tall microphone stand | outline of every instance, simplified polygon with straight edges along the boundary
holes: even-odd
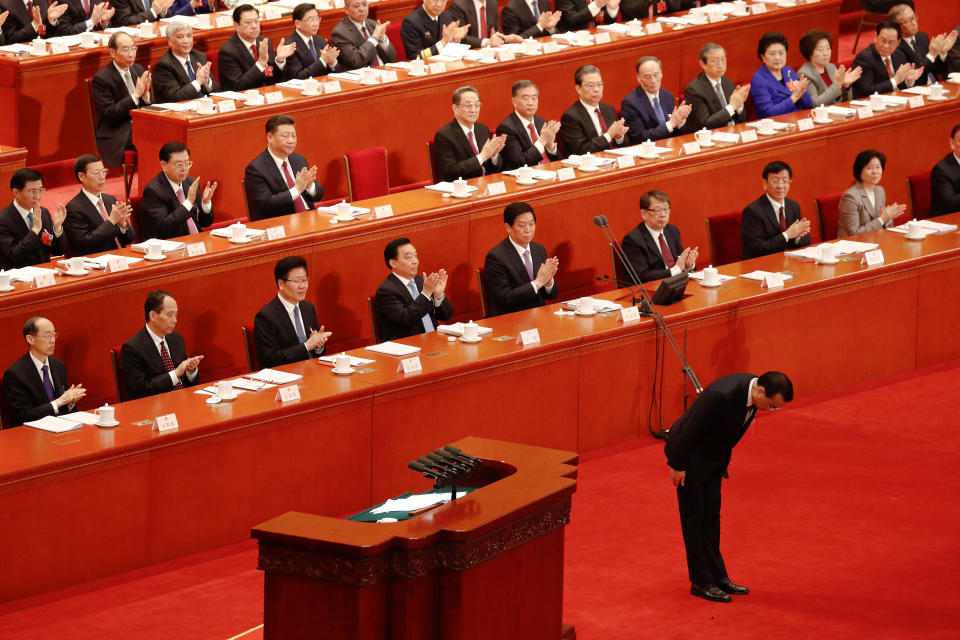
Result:
[[[690,383],[697,394],[702,393],[703,388],[689,364],[684,352],[679,347],[664,319],[641,283],[638,275],[630,262],[626,257],[619,242],[610,230],[607,217],[603,215],[593,216],[593,221],[603,232],[605,237],[614,249],[615,254],[622,265],[625,272],[639,290],[642,296],[641,313],[652,318],[658,327],[666,337],[676,356],[682,365],[682,372]],[[670,429],[666,429],[653,433],[654,437],[661,439],[665,439]]]

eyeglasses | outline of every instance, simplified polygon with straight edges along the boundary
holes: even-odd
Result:
[[[108,175],[108,170],[104,169],[93,171],[89,171],[83,172],[87,175],[94,177],[102,177]]]
[[[115,50],[123,54],[135,53],[137,50],[137,45],[131,45],[127,46],[121,46]]]
[[[582,87],[588,90],[593,90],[602,89],[604,85],[602,82],[594,82],[590,83],[583,83]]]
[[[770,184],[778,186],[788,185],[792,182],[790,178],[771,178],[767,180]]]
[[[300,285],[306,286],[309,282],[309,278],[287,279],[283,280],[296,286],[302,286]]]
[[[645,209],[648,211],[656,214],[669,213],[671,209],[669,208],[671,207],[657,207],[659,208],[655,208]]]
[[[465,102],[460,104],[461,107],[468,110],[480,109],[482,106],[482,102]]]
[[[56,339],[58,334],[54,330],[54,332],[41,333],[35,334],[35,338],[43,340],[47,340]]]
[[[18,190],[21,192],[33,196],[40,196],[48,190],[45,188],[36,188],[28,190],[24,189]]]
[[[177,162],[171,162],[163,163],[175,168],[180,169],[190,169],[193,165],[193,161],[179,161]]]

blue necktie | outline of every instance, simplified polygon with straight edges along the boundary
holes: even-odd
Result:
[[[304,343],[307,339],[301,319],[298,304],[294,308],[294,321],[297,337],[300,343]]]
[[[653,102],[654,110],[660,124],[665,123],[665,118],[660,104],[659,97],[654,97]]]
[[[312,36],[309,40],[309,50],[312,57],[315,62],[318,58],[314,42],[312,38]]]
[[[190,61],[188,57],[186,64],[186,69],[188,78],[191,82],[196,80],[196,76]]]
[[[53,401],[54,399],[54,391],[51,379],[49,375],[49,371],[47,362],[42,367],[42,372],[43,384],[48,400]]]
[[[428,333],[435,330],[431,317],[430,317],[429,313],[422,317],[422,322],[425,332]],[[416,288],[414,280],[409,280],[407,286],[414,300],[420,295]]]
[[[533,0],[532,5],[532,9],[535,19],[538,19],[540,15],[540,11],[538,5],[538,0]]]

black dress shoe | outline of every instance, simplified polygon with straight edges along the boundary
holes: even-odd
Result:
[[[734,584],[727,577],[717,582],[717,585],[720,589],[728,594],[737,595],[745,595],[749,593],[749,589],[747,587]]]
[[[713,585],[701,586],[702,585],[691,584],[691,594],[705,599],[710,601],[719,602],[731,602],[732,599],[730,595]]]

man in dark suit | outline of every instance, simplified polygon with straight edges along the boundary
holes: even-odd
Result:
[[[309,166],[305,158],[296,152],[297,138],[294,118],[283,114],[271,116],[266,125],[267,149],[251,161],[245,169],[245,191],[252,221],[312,210],[323,197],[323,187],[316,179],[317,165]]]
[[[774,161],[765,166],[762,173],[765,194],[745,208],[742,213],[741,225],[743,252],[743,258],[747,259],[802,247],[810,244],[810,222],[801,216],[799,204],[787,198],[793,175],[791,166],[781,161]]]
[[[82,33],[95,30],[101,30],[108,27],[115,12],[114,8],[104,0],[68,0],[64,3],[67,7],[66,11],[55,24],[51,22],[52,31],[57,35],[69,35]]]
[[[679,135],[692,108],[684,101],[674,109],[674,98],[672,94],[661,87],[662,77],[662,64],[658,58],[651,56],[640,57],[635,65],[638,87],[624,98],[621,105],[621,114],[629,128],[628,139],[635,144],[650,140],[657,140]]]
[[[559,267],[558,257],[547,257],[546,249],[540,244],[533,241],[536,224],[536,216],[531,206],[524,202],[513,202],[505,208],[503,216],[507,237],[488,252],[485,259],[483,276],[488,304],[488,316],[495,316],[545,305],[546,300],[556,299],[559,289],[554,279]]]
[[[7,44],[27,42],[50,35],[55,35],[55,29],[50,26],[50,20],[56,23],[67,10],[67,5],[45,0],[38,0],[32,3],[32,10],[28,12],[26,4],[23,0],[0,0],[0,14],[7,12],[6,19],[0,25]]]
[[[461,40],[472,48],[491,47],[500,47],[504,42],[517,43],[522,42],[522,38],[517,35],[507,35],[500,32],[498,4],[495,0],[453,0],[449,10],[452,17],[462,25],[469,25],[468,33]]]
[[[335,46],[331,46],[324,38],[318,35],[320,20],[318,12],[312,3],[303,3],[294,8],[293,17],[295,32],[286,39],[285,46],[292,46],[294,49],[287,60],[285,74],[289,78],[304,79],[328,74],[332,72],[343,72],[346,68],[338,61],[341,52]]]
[[[665,452],[672,482],[676,489],[692,594],[711,601],[729,602],[732,595],[746,595],[749,588],[731,583],[720,550],[720,513],[722,480],[727,477],[733,448],[746,432],[758,411],[775,411],[793,399],[793,386],[788,377],[781,372],[771,371],[757,377],[748,373],[726,375],[709,384],[670,429],[665,447]]]
[[[154,102],[159,103],[192,100],[220,90],[219,84],[215,81],[211,72],[211,64],[203,53],[193,49],[194,40],[191,26],[183,20],[176,20],[167,25],[167,37],[170,48],[157,62],[153,70]]]
[[[689,271],[695,269],[699,251],[699,247],[683,248],[680,233],[676,226],[669,224],[670,210],[670,200],[666,194],[658,190],[651,190],[642,195],[639,202],[642,216],[644,221],[625,235],[621,244],[623,251],[642,282],[657,280],[676,275],[685,270]]]
[[[12,427],[47,416],[68,413],[76,410],[76,402],[85,396],[86,390],[82,385],[68,385],[67,367],[63,361],[53,357],[57,335],[54,324],[44,317],[34,316],[26,321],[23,328],[23,336],[29,346],[28,352],[12,364],[3,374],[3,390],[7,401],[13,412],[14,423],[6,426]]]
[[[923,67],[917,68],[908,61],[903,51],[899,49],[901,34],[900,26],[893,21],[885,21],[877,25],[874,43],[859,52],[854,58],[853,67],[860,67],[862,71],[861,77],[853,84],[853,94],[855,98],[864,98],[876,93],[886,93],[911,87],[924,74]]]
[[[618,119],[614,107],[601,101],[603,96],[603,81],[599,69],[592,65],[584,65],[577,69],[575,76],[576,90],[580,99],[565,111],[561,119],[560,138],[563,156],[578,155],[606,150],[626,144],[629,127],[625,123],[623,118]]]
[[[153,238],[163,239],[196,234],[213,223],[214,215],[212,200],[218,182],[207,183],[200,192],[200,179],[188,176],[191,165],[189,148],[179,142],[168,142],[159,151],[161,170],[144,188],[140,208],[143,227],[140,234],[144,239]],[[201,200],[198,204],[198,194]]]
[[[176,0],[110,0],[116,11],[113,20],[114,26],[129,26],[136,25],[146,22],[153,22],[162,17],[169,17],[169,10]]]
[[[96,113],[96,127],[95,131],[97,147],[107,166],[116,167],[122,165],[124,150],[133,149],[131,111],[151,103],[151,72],[134,62],[137,48],[132,38],[125,33],[115,32],[109,39],[108,49],[113,61],[97,72],[92,79],[93,100]]]
[[[283,78],[288,59],[296,48],[295,44],[283,44],[275,51],[272,42],[260,33],[260,14],[251,4],[240,4],[233,10],[233,17],[235,32],[221,47],[218,53],[218,74],[221,86],[225,90],[240,91],[274,84]]]
[[[954,212],[960,211],[960,123],[951,129],[950,142],[951,151],[935,165],[930,174],[931,204],[930,215],[932,217]]]
[[[162,290],[154,290],[148,294],[144,306],[146,325],[123,344],[121,351],[121,374],[125,389],[132,399],[140,398],[180,389],[194,385],[197,381],[199,364],[204,355],[188,357],[183,337],[174,331],[178,317],[178,306],[171,294]]]
[[[706,0],[622,0],[620,10],[621,17],[624,22],[636,19],[644,19],[688,10],[706,4]]]
[[[506,135],[492,136],[489,129],[478,121],[481,104],[478,90],[471,86],[464,86],[455,90],[452,97],[454,120],[443,126],[435,135],[433,148],[439,175],[441,181],[451,181],[460,178],[467,179],[498,172],[502,169],[502,160],[500,154],[506,143]]]
[[[532,166],[560,159],[560,154],[556,139],[561,126],[558,121],[547,121],[536,114],[538,108],[539,88],[530,80],[517,80],[512,87],[512,99],[514,111],[503,120],[497,128],[496,134],[507,137],[502,154],[504,170],[510,170],[525,166]]]
[[[84,154],[77,158],[74,165],[74,173],[81,186],[80,192],[66,204],[67,216],[64,224],[69,244],[74,255],[84,255],[117,249],[128,245],[135,241],[135,232],[131,222],[132,208],[128,202],[119,202],[115,197],[103,193],[107,172],[100,158],[92,154]]]
[[[949,50],[948,50],[946,62],[947,67],[945,72],[948,74],[956,72],[960,72],[960,40],[957,40]],[[960,34],[960,25],[953,30],[956,33]]]
[[[750,85],[737,86],[725,76],[727,61],[725,50],[719,45],[714,43],[707,43],[700,48],[699,61],[703,71],[685,87],[684,100],[689,104],[691,110],[684,128],[685,132],[691,132],[704,128],[710,129],[742,123],[745,119],[744,106],[750,91]]]
[[[560,31],[573,31],[593,28],[599,24],[611,24],[616,22],[619,16],[620,0],[561,0],[557,0],[555,5],[557,10],[561,12]]]
[[[503,32],[507,34],[518,34],[522,39],[545,37],[557,32],[557,26],[561,18],[561,11],[551,11],[551,5],[549,0],[510,0],[502,9],[501,17]]]
[[[384,251],[384,261],[392,272],[378,287],[375,297],[375,310],[381,341],[392,340],[435,331],[440,322],[448,320],[453,316],[454,310],[449,298],[444,295],[448,278],[447,273],[443,268],[429,274],[418,275],[419,261],[417,251],[408,238],[399,238],[389,242]]]
[[[34,169],[24,168],[16,171],[10,179],[10,185],[13,196],[13,202],[0,212],[0,269],[17,268],[49,262],[52,255],[62,255],[67,247],[63,226],[67,209],[59,203],[53,214],[39,205],[43,192],[42,175]]]
[[[411,60],[418,58],[427,58],[438,54],[449,42],[459,42],[466,36],[470,25],[461,25],[445,10],[446,0],[423,0],[423,5],[405,17],[401,25],[401,37],[407,58]]]
[[[332,45],[339,50],[340,64],[347,69],[354,69],[370,66],[380,66],[396,61],[397,52],[385,34],[390,22],[381,23],[368,18],[369,8],[367,0],[346,0],[344,7],[346,15],[334,28],[331,34]]]
[[[927,33],[920,31],[917,16],[913,8],[906,4],[897,4],[888,11],[888,19],[895,22],[901,27],[901,39],[899,48],[904,54],[908,62],[924,69],[924,75],[920,77],[923,84],[934,84],[946,70],[947,55],[957,40],[957,32],[953,30],[936,36],[932,41]]]
[[[314,305],[306,300],[309,282],[306,260],[300,256],[288,256],[278,261],[274,269],[274,276],[278,289],[278,295],[257,312],[254,323],[254,335],[259,364],[263,367],[273,367],[305,360],[323,355],[325,351],[325,343],[333,333],[324,331],[324,326],[318,323]]]

